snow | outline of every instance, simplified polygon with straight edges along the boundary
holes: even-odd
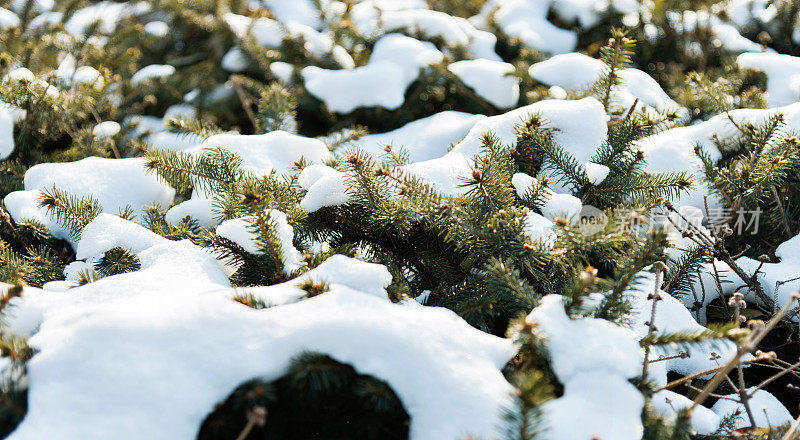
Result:
[[[272,12],[281,23],[290,23],[295,22],[312,28],[316,28],[320,26],[319,13],[312,0],[293,0],[288,2],[284,0],[261,0],[264,6]],[[329,2],[324,1],[320,3],[325,8]]]
[[[577,34],[573,31],[559,28],[547,21],[548,7],[548,2],[535,0],[513,0],[501,1],[487,1],[479,15],[471,20],[479,26],[487,26],[490,11],[495,10],[493,17],[500,29],[509,36],[521,39],[524,43],[534,49],[553,54],[572,52],[577,44]]]
[[[639,440],[644,432],[640,416],[645,401],[641,394],[627,379],[637,376],[641,371],[641,348],[631,331],[604,320],[591,318],[571,319],[565,313],[561,295],[547,295],[525,320],[544,333],[551,366],[558,379],[564,386],[564,395],[543,405],[544,424],[547,428],[543,438],[555,440],[562,439],[589,440],[594,438],[624,440]],[[576,414],[580,414],[580,423],[574,423]]]
[[[321,168],[314,168],[308,167],[302,171],[298,179],[302,187],[308,191],[300,203],[300,207],[309,212],[314,212],[323,207],[328,207],[341,205],[347,203],[350,198],[346,182],[346,173],[341,172],[329,167]]]
[[[7,158],[14,150],[15,146],[14,133],[14,126],[15,118],[10,107],[8,106],[0,105],[0,160]]]
[[[750,274],[759,269],[757,278],[767,295],[774,300],[777,309],[787,302],[792,300],[791,294],[800,288],[800,280],[796,279],[800,270],[800,234],[791,239],[779,244],[774,253],[781,261],[777,263],[764,263],[747,257],[741,257],[735,261],[744,271]],[[750,300],[754,300],[754,294],[751,293],[745,297]]]
[[[343,68],[351,69],[355,67],[354,61],[348,52],[340,46],[334,44],[333,38],[329,35],[325,33],[321,33],[308,26],[293,22],[289,22],[284,24],[288,31],[288,35],[292,38],[296,39],[301,38],[304,40],[304,46],[307,51],[315,57],[320,58],[330,54]]]
[[[112,214],[101,213],[84,227],[76,249],[76,259],[91,262],[98,260],[108,251],[117,247],[122,247],[135,254],[139,253],[155,245],[170,243],[167,239],[135,223]]]
[[[777,107],[791,104],[800,100],[800,57],[771,53],[743,53],[737,57],[737,63],[740,67],[762,71],[767,75],[767,88],[766,93],[770,106]]]
[[[304,79],[306,89],[313,95],[324,102],[330,110],[339,113],[349,113],[357,108],[378,106],[391,110],[399,108],[404,102],[406,89],[418,76],[422,67],[440,62],[444,55],[431,43],[423,42],[398,34],[387,34],[376,42],[368,64],[354,69],[334,70],[324,69],[314,66],[309,66],[302,69],[301,73]]]
[[[381,11],[378,19],[360,21],[362,32],[377,32],[376,26],[380,27],[382,31],[405,31],[413,35],[418,34],[430,39],[440,37],[448,46],[460,46],[468,49],[476,58],[497,61],[502,59],[493,51],[497,41],[495,34],[477,29],[468,20],[441,12],[424,9],[399,8]]]
[[[775,52],[771,49],[766,49],[761,45],[746,38],[731,24],[722,20],[717,16],[706,11],[699,11],[687,10],[682,12],[672,11],[666,11],[667,17],[673,27],[679,32],[695,32],[698,27],[709,28],[714,37],[713,44],[720,46],[731,52]]]
[[[552,246],[557,238],[555,233],[553,230],[553,222],[547,218],[534,212],[529,212],[525,217],[523,221],[524,230],[523,231],[526,236],[548,248]]]
[[[610,170],[607,166],[590,162],[585,163],[585,168],[588,180],[594,185],[598,185],[602,183],[609,174]]]
[[[652,405],[654,410],[659,414],[668,420],[672,421],[676,419],[677,412],[681,410],[690,408],[693,404],[692,400],[680,394],[667,390],[661,390],[652,396]],[[690,421],[695,431],[700,434],[712,434],[716,432],[721,422],[720,417],[708,408],[698,405],[691,413]]]
[[[0,29],[4,30],[9,28],[18,27],[20,23],[19,17],[11,11],[4,8],[0,8]]]
[[[169,209],[165,215],[165,219],[169,225],[176,225],[186,218],[195,221],[199,227],[212,228],[220,223],[214,211],[214,201],[201,196],[194,195],[191,199],[182,202]]]
[[[36,78],[34,74],[28,69],[24,67],[18,67],[8,72],[5,78],[10,81],[23,82],[21,81],[29,82],[33,82]]]
[[[519,198],[523,198],[529,190],[534,183],[536,183],[536,179],[524,173],[515,173],[512,177],[512,184],[514,187]]]
[[[64,27],[68,33],[78,38],[83,38],[86,31],[95,23],[99,24],[99,32],[106,34],[110,34],[115,30],[117,23],[125,18],[135,15],[146,13],[150,10],[151,6],[145,2],[129,3],[118,3],[107,1],[101,1],[75,11],[64,25]],[[61,20],[60,15],[56,22]]]
[[[736,346],[728,340],[698,343],[684,349],[668,346],[660,346],[650,354],[650,360],[655,359],[662,355],[667,357],[676,355],[684,350],[689,357],[664,360],[652,364],[650,379],[661,386],[667,384],[667,371],[686,375],[713,368],[730,359],[736,354]],[[637,282],[624,291],[624,295],[631,303],[630,327],[639,338],[647,336],[653,300],[647,298],[654,291],[655,275],[648,271],[643,271],[638,274]],[[706,330],[691,315],[689,311],[678,299],[659,289],[660,300],[656,306],[655,325],[659,333],[697,332]]]
[[[554,56],[548,59],[532,65],[529,69],[529,74],[535,79],[547,85],[560,87],[568,91],[579,92],[585,91],[601,77],[606,65],[600,60],[578,53],[568,53]],[[678,112],[685,116],[687,111],[667,95],[656,81],[643,71],[632,68],[625,68],[619,72],[621,84],[612,91],[611,101],[614,105],[627,109],[638,99],[644,105],[659,112]]]
[[[223,15],[223,18],[237,38],[242,39],[252,37],[256,43],[262,46],[270,48],[278,48],[282,43],[285,33],[279,22],[265,17],[254,19],[244,16],[235,14],[228,12]]]
[[[162,21],[152,21],[144,24],[144,30],[146,34],[156,37],[161,38],[166,36],[169,32],[169,26],[166,22]]]
[[[265,210],[267,227],[273,230],[278,240],[281,250],[281,258],[284,266],[283,271],[290,275],[302,265],[300,253],[293,245],[294,232],[292,226],[288,224],[286,214],[274,209]],[[223,221],[216,229],[217,234],[234,242],[251,254],[259,255],[263,254],[259,236],[252,230],[258,227],[255,216],[250,216]]]
[[[221,148],[237,155],[242,159],[242,168],[257,175],[266,175],[273,171],[281,175],[288,175],[295,162],[303,158],[309,164],[319,164],[332,158],[326,146],[321,140],[309,138],[278,130],[260,135],[243,135],[231,133],[224,133],[211,136],[198,146],[185,150],[190,153],[199,154],[208,149]]]
[[[433,159],[446,154],[450,146],[464,138],[470,129],[479,121],[486,117],[482,115],[476,115],[455,111],[445,111],[409,123],[395,130],[389,132],[364,136],[357,140],[347,143],[348,148],[358,148],[375,157],[385,154],[385,147],[390,144],[394,151],[407,153],[411,162],[417,162]]]
[[[363,261],[337,254],[330,257],[318,266],[293,280],[296,285],[309,281],[316,283],[336,284],[348,287],[370,295],[388,300],[386,289],[392,282],[393,277],[386,267],[382,265]]]
[[[580,199],[568,194],[560,194],[556,193],[549,196],[541,209],[544,216],[552,220],[560,218],[572,221],[577,220],[582,208],[582,203]]]
[[[78,85],[85,84],[93,84],[97,88],[101,88],[104,81],[100,74],[100,72],[96,69],[90,66],[81,66],[76,68],[72,78],[73,83]]]
[[[331,273],[331,291],[311,299],[256,311],[230,300],[232,292],[212,258],[186,241],[154,245],[138,254],[142,264],[141,271],[109,277],[71,290],[69,295],[26,288],[25,296],[15,303],[18,316],[41,316],[42,324],[29,342],[40,351],[28,365],[30,377],[29,412],[10,440],[53,438],[194,438],[204,417],[240,383],[255,377],[270,381],[282,376],[293,356],[305,351],[317,351],[354,366],[360,372],[386,381],[399,397],[411,417],[410,438],[414,440],[460,438],[465,432],[486,437],[493,437],[512,388],[499,370],[515,352],[510,341],[477,331],[447,309],[395,304],[345,286],[358,284],[357,273],[365,268],[354,265],[339,285]],[[374,286],[376,273],[370,270],[364,282]]]
[[[771,109],[737,109],[729,112],[730,118],[725,114],[716,115],[708,120],[691,126],[679,127],[664,131],[644,139],[639,143],[640,149],[644,154],[646,162],[645,170],[652,173],[694,171],[693,181],[695,189],[682,193],[679,203],[702,208],[704,196],[708,196],[709,190],[703,182],[699,160],[694,153],[694,146],[701,145],[714,161],[722,156],[716,145],[715,140],[725,141],[739,136],[740,132],[729,119],[731,118],[739,124],[750,122],[754,124],[764,123],[771,115],[780,113],[784,115],[787,131],[795,131],[800,129],[800,102],[793,105]],[[709,210],[719,206],[715,197],[708,197]]]
[[[221,64],[222,68],[229,72],[238,73],[246,70],[249,65],[249,62],[240,48],[236,47],[233,47],[225,54],[221,60]]]
[[[119,159],[110,159],[90,157],[74,162],[36,164],[25,173],[24,184],[25,191],[15,191],[5,197],[4,202],[9,213],[16,222],[30,219],[41,221],[57,238],[68,238],[68,234],[45,209],[38,207],[38,198],[41,190],[50,190],[54,186],[68,194],[79,197],[93,197],[107,213],[117,213],[129,206],[140,220],[143,211],[147,206],[155,204],[165,207],[171,203],[174,195],[174,190],[162,182],[155,176],[146,172],[141,158]]]
[[[483,135],[488,132],[493,133],[503,145],[512,146],[516,144],[516,126],[532,115],[539,115],[545,128],[555,129],[552,136],[558,144],[571,153],[580,161],[587,161],[605,139],[607,131],[607,116],[600,102],[593,98],[572,101],[550,100],[542,101],[510,111],[504,114],[483,119],[474,125],[463,140],[454,146],[452,150],[439,158],[418,162],[401,167],[404,171],[423,179],[445,195],[456,196],[461,194],[466,190],[461,185],[463,179],[469,176],[472,170],[471,158],[481,152]]]
[[[170,76],[175,73],[175,68],[170,65],[153,64],[143,67],[132,76],[130,81],[132,86],[137,86],[149,80],[165,78]]]
[[[278,78],[282,83],[287,84],[291,83],[291,78],[294,73],[294,67],[290,64],[283,62],[274,62],[269,65],[270,72]]]
[[[483,59],[459,61],[451,64],[447,68],[457,76],[479,96],[498,108],[510,108],[516,106],[520,93],[518,78],[509,74],[514,72],[514,66],[508,63]]]
[[[750,388],[747,393],[752,395],[748,402],[756,422],[756,426],[765,428],[772,426],[779,426],[793,422],[794,419],[786,408],[770,392],[763,390],[757,390]],[[738,402],[739,398],[739,394],[732,394],[724,397],[736,399],[736,401],[732,401],[727,399],[719,399],[710,409],[720,417],[724,417],[734,413],[739,413],[734,423],[735,429],[745,428],[751,426],[744,405]]]
[[[96,139],[101,139],[110,138],[119,132],[121,128],[120,124],[114,121],[105,121],[98,124],[93,128],[92,132]]]

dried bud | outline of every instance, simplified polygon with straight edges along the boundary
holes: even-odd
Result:
[[[475,181],[480,182],[482,178],[482,174],[480,170],[478,169],[473,169],[472,172],[472,177]]]
[[[651,266],[649,270],[653,273],[665,273],[669,271],[669,269],[665,263],[661,261],[655,261]]]
[[[392,146],[391,144],[387,144],[384,148],[384,151],[389,152],[393,151],[392,150]]]

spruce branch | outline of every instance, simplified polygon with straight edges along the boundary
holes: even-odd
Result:
[[[50,189],[41,191],[39,198],[39,206],[47,209],[50,213],[54,215],[59,224],[67,230],[73,239],[78,239],[84,227],[102,212],[102,208],[98,202],[91,196],[83,198],[68,194],[60,190],[54,186]]]

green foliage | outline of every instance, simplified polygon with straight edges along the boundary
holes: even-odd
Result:
[[[360,374],[350,366],[318,353],[302,353],[292,360],[284,376],[274,381],[252,380],[241,385],[207,417],[200,429],[198,440],[228,439],[242,431],[248,422],[248,415],[257,409],[266,413],[266,422],[255,427],[246,438],[293,439],[325,438],[330,439],[407,439],[409,418],[399,399],[387,384],[370,376]],[[363,423],[366,419],[372,423]]]
[[[636,41],[628,38],[625,31],[621,29],[612,29],[608,44],[602,47],[600,51],[600,57],[606,66],[602,74],[592,87],[592,92],[603,104],[606,111],[609,111],[613,89],[621,83],[620,71],[628,67],[631,62],[631,57],[634,52]]]
[[[386,265],[394,280],[387,290],[393,301],[425,296],[425,305],[447,307],[481,330],[514,338],[520,352],[503,371],[517,391],[506,415],[506,439],[535,439],[540,433],[541,405],[564,391],[551,369],[544,336],[522,319],[547,294],[562,294],[571,317],[590,316],[624,324],[630,317],[625,290],[639,287],[641,269],[658,261],[670,263],[662,288],[676,297],[689,295],[702,265],[714,259],[714,248],[692,246],[676,261],[668,261],[664,251],[668,245],[664,231],[645,232],[650,211],[695,186],[688,173],[647,174],[639,142],[665,127],[692,122],[738,108],[763,106],[764,75],[736,70],[731,55],[716,45],[710,22],[687,26],[673,13],[690,7],[708,12],[715,2],[655,1],[631,28],[621,30],[622,15],[610,10],[589,28],[566,22],[553,10],[547,19],[578,34],[578,50],[603,59],[605,70],[588,92],[599,99],[609,113],[608,136],[590,160],[611,170],[603,182],[592,183],[577,155],[559,143],[542,115],[529,115],[518,128],[515,143],[505,146],[489,132],[458,197],[444,194],[402,168],[409,156],[395,147],[379,158],[351,148],[349,142],[371,132],[385,132],[444,110],[493,115],[502,113],[447,68],[450,62],[472,58],[468,49],[413,31],[401,31],[434,44],[446,54],[444,63],[423,67],[398,109],[360,108],[346,115],[331,112],[305,88],[300,70],[309,66],[336,69],[345,67],[332,53],[313,53],[303,37],[286,35],[278,48],[262,48],[251,34],[237,38],[222,18],[226,11],[259,18],[272,13],[241,1],[163,0],[146,2],[153,8],[147,15],[126,17],[117,32],[105,36],[97,22],[87,28],[85,38],[67,37],[62,23],[31,28],[33,2],[24,2],[20,27],[5,29],[0,42],[0,77],[19,64],[32,70],[38,81],[2,81],[0,100],[26,111],[28,116],[14,125],[15,151],[0,163],[0,198],[24,188],[24,172],[36,163],[72,161],[88,157],[144,157],[146,169],[177,190],[176,204],[199,192],[213,200],[215,221],[244,218],[258,250],[253,252],[188,218],[169,224],[163,207],[148,207],[139,223],[168,240],[192,240],[235,269],[229,280],[236,286],[272,285],[292,279],[338,253]],[[251,420],[257,425],[246,438],[355,438],[407,438],[409,417],[388,385],[321,354],[304,354],[294,359],[283,377],[273,381],[252,380],[238,388],[204,422],[199,439],[234,439]],[[735,255],[773,255],[775,246],[800,231],[797,140],[778,116],[757,126],[733,122],[742,135],[718,146],[724,156],[718,161],[698,147],[707,182],[728,210],[759,208],[763,213],[759,234],[730,236],[723,240]],[[153,144],[142,116],[162,116],[171,105],[186,103],[198,109],[195,117],[177,116],[165,121],[168,132],[193,140],[231,131],[254,135],[279,130],[323,138],[336,158],[329,164],[345,173],[349,202],[307,213],[298,205],[305,193],[297,183],[297,173],[309,164],[298,160],[291,176],[258,176],[245,170],[239,157],[222,147],[195,156]],[[0,281],[14,285],[3,306],[26,285],[37,286],[64,278],[63,268],[76,258],[72,248],[33,220],[14,222],[4,208],[0,210]],[[690,110],[689,121],[630,109],[613,109],[613,94],[621,83],[620,72],[633,65],[656,78],[668,94]],[[13,380],[0,384],[0,436],[14,428],[26,411],[25,363],[33,352],[24,341],[0,331],[2,355],[13,359]],[[553,240],[528,237],[525,218],[539,213],[555,186],[600,209],[601,223],[556,218]],[[93,197],[81,198],[55,187],[42,192],[41,203],[74,240],[103,209]],[[520,106],[548,98],[548,88],[530,79],[526,69],[546,56],[502,33],[490,13],[490,30],[498,35],[497,53],[514,67],[521,84]],[[335,43],[343,47],[359,67],[367,64],[375,43],[374,36],[362,34],[354,22],[354,2],[345,0],[341,18],[322,9],[323,2],[313,0]],[[778,18],[771,24],[755,21],[745,34],[783,52],[797,51],[790,39],[798,16],[797,2],[778,1]],[[78,285],[141,269],[138,255],[118,246],[79,274]],[[687,413],[668,423],[647,407],[643,413],[644,439],[691,439]],[[640,341],[643,346],[713,343],[733,337],[729,326],[696,333],[650,334]],[[292,244],[304,254],[304,265],[292,274],[285,271],[283,248],[269,210],[285,212],[296,236]],[[67,55],[100,71],[100,79],[92,84],[68,84],[53,73]],[[477,14],[486,1],[427,0],[429,8],[465,18]],[[132,74],[151,63],[175,65],[175,75],[133,84]],[[223,69],[221,60],[231,48],[241,49],[246,67],[234,74]],[[142,24],[152,16],[169,23],[170,32],[161,38],[146,34]],[[105,120],[123,123],[122,132],[99,140],[91,129]],[[233,300],[259,311],[273,306],[244,289]],[[510,180],[518,171],[539,178],[520,197]],[[299,285],[308,298],[325,294],[330,286],[309,281]],[[56,2],[63,22],[88,2]],[[278,78],[272,68],[278,60],[292,67],[290,78]],[[259,425],[257,408],[264,408],[267,423]],[[57,96],[46,93],[48,83],[58,88]],[[645,18],[659,30],[653,38]],[[132,208],[118,214],[130,219]]]
[[[797,178],[800,167],[800,141],[785,131],[783,117],[779,114],[771,117],[761,125],[745,124],[735,124],[740,132],[739,138],[720,146],[725,153],[721,161],[715,161],[699,146],[694,150],[704,167],[706,181],[724,202],[726,210],[721,221],[736,232],[729,239],[730,246],[736,252],[743,251],[755,257],[772,252],[776,244],[793,237],[800,228],[800,200],[798,196],[800,182]],[[758,225],[750,225],[743,217],[744,213],[757,216]]]
[[[51,189],[42,191],[39,200],[39,206],[47,209],[56,219],[63,228],[75,239],[79,238],[84,227],[102,212],[102,208],[96,200],[91,196],[84,198],[68,194],[53,186]]]
[[[102,258],[95,264],[94,268],[101,276],[107,276],[136,271],[142,266],[137,256],[126,249],[122,247],[115,247],[105,252]]]

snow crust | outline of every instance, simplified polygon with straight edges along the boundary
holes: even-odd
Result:
[[[463,139],[470,129],[479,121],[486,117],[482,115],[476,115],[455,111],[445,111],[409,123],[395,130],[384,133],[367,135],[349,143],[348,148],[358,148],[375,157],[385,154],[385,147],[390,144],[395,152],[408,154],[411,163],[433,159],[446,154],[450,146]]]
[[[702,183],[700,163],[694,152],[694,147],[700,145],[713,160],[717,160],[722,156],[714,139],[725,141],[736,137],[741,134],[732,122],[731,118],[740,125],[749,122],[757,125],[764,122],[773,114],[784,114],[787,131],[797,131],[800,127],[800,102],[787,106],[768,109],[737,109],[729,112],[730,118],[725,114],[719,114],[706,121],[689,126],[673,128],[643,139],[640,143],[640,149],[644,153],[646,161],[645,170],[653,173],[690,171],[694,172],[695,189],[683,194],[680,200],[681,204],[703,208],[703,196],[709,196],[709,189]],[[708,197],[709,209],[719,206],[716,197]]]
[[[368,64],[351,69],[337,70],[324,69],[314,66],[309,66],[302,69],[301,73],[305,81],[305,85],[310,93],[324,102],[330,110],[339,113],[349,113],[360,107],[381,107],[391,110],[399,108],[405,100],[404,94],[409,85],[419,76],[420,68],[440,62],[444,55],[431,43],[423,42],[398,34],[389,34],[384,36],[376,43]]]
[[[477,95],[499,108],[510,108],[515,106],[519,99],[519,79],[509,74],[515,71],[514,66],[508,63],[483,59],[459,61],[451,64],[447,68],[460,78],[465,84],[473,89]]]
[[[750,388],[747,393],[753,393],[748,402],[753,413],[754,418],[758,427],[780,426],[794,421],[794,419],[786,408],[770,392],[763,390],[757,390]],[[720,417],[724,417],[736,413],[739,414],[734,423],[735,429],[749,427],[750,423],[744,405],[738,402],[739,397],[738,394],[726,395],[727,399],[719,399],[711,409]],[[732,398],[738,401],[727,400]]]
[[[25,190],[12,192],[5,197],[4,202],[9,213],[16,223],[28,219],[36,220],[42,223],[58,238],[68,238],[68,234],[45,209],[38,206],[39,191],[50,190],[54,186],[68,194],[79,197],[92,197],[100,204],[105,212],[117,214],[129,206],[141,221],[144,208],[151,205],[169,206],[174,196],[174,190],[159,180],[156,176],[146,173],[143,158],[107,159],[95,157],[90,157],[74,162],[37,164],[29,169],[25,174],[24,182]]]
[[[770,106],[775,107],[789,105],[800,100],[800,57],[771,53],[743,53],[737,57],[737,64],[742,67],[762,71],[767,75],[767,96]]]
[[[268,222],[268,227],[273,230],[280,244],[284,272],[291,274],[300,267],[302,263],[300,253],[293,245],[294,232],[292,226],[288,224],[286,214],[277,210],[272,209],[265,211]],[[216,229],[217,234],[236,243],[248,252],[254,254],[263,254],[258,242],[258,235],[252,230],[257,226],[255,217],[251,216],[223,221]]]
[[[169,77],[175,72],[175,68],[170,65],[165,65],[155,64],[153,65],[145,66],[134,74],[131,78],[131,84],[134,86],[140,85],[146,81],[153,79],[159,79]]]
[[[602,61],[580,53],[568,53],[554,56],[548,59],[532,65],[529,70],[531,77],[549,86],[557,86],[569,91],[579,92],[587,90],[602,74],[606,66]],[[673,112],[686,113],[686,110],[668,96],[654,79],[644,72],[633,68],[622,69],[619,73],[622,84],[613,90],[611,99],[613,104],[626,109],[630,108],[637,99],[647,108],[660,112]]]
[[[28,365],[31,380],[29,413],[9,439],[72,438],[195,438],[202,419],[240,383],[256,377],[271,381],[283,375],[292,357],[306,350],[317,351],[354,366],[361,374],[370,374],[387,382],[400,398],[411,417],[411,439],[459,438],[466,432],[492,437],[512,389],[498,369],[515,353],[510,341],[480,332],[446,309],[399,304],[375,297],[375,280],[386,284],[388,272],[375,269],[364,271],[363,263],[340,257],[308,277],[325,277],[331,281],[331,290],[314,298],[262,310],[253,310],[231,300],[232,290],[212,257],[186,241],[153,245],[138,253],[143,268],[136,272],[114,276],[70,290],[69,295],[29,288],[16,304],[17,317],[40,318],[40,326],[29,342],[40,351]],[[12,319],[11,328],[30,331],[32,324]],[[420,337],[409,340],[408,331]],[[355,289],[367,285],[367,293]]]
[[[557,129],[553,134],[554,140],[571,153],[580,161],[587,161],[605,139],[607,131],[606,121],[607,117],[601,103],[592,97],[573,101],[548,100],[521,107],[504,114],[483,119],[473,126],[462,141],[456,144],[451,151],[439,158],[405,165],[402,169],[425,180],[446,195],[460,196],[466,189],[459,185],[471,173],[472,163],[470,159],[480,152],[483,135],[488,132],[493,133],[503,145],[512,146],[516,144],[516,126],[532,115],[540,115],[545,127]]]
[[[273,171],[281,175],[288,175],[295,162],[303,158],[307,163],[318,164],[330,159],[331,155],[325,143],[317,139],[309,138],[278,130],[260,135],[243,135],[232,133],[215,134],[196,147],[185,150],[190,153],[199,154],[206,150],[220,148],[238,155],[242,160],[242,167],[247,170],[257,175],[266,175]]]
[[[644,400],[641,394],[627,379],[636,376],[641,370],[641,350],[631,330],[620,327],[605,320],[586,318],[572,320],[565,314],[561,295],[546,295],[526,319],[528,323],[536,325],[546,336],[551,365],[558,379],[564,386],[563,396],[543,404],[544,421],[547,428],[543,437],[554,440],[561,439],[589,440],[595,438],[626,440],[640,439],[643,432],[641,417]],[[575,414],[582,414],[580,423],[575,423]]]

